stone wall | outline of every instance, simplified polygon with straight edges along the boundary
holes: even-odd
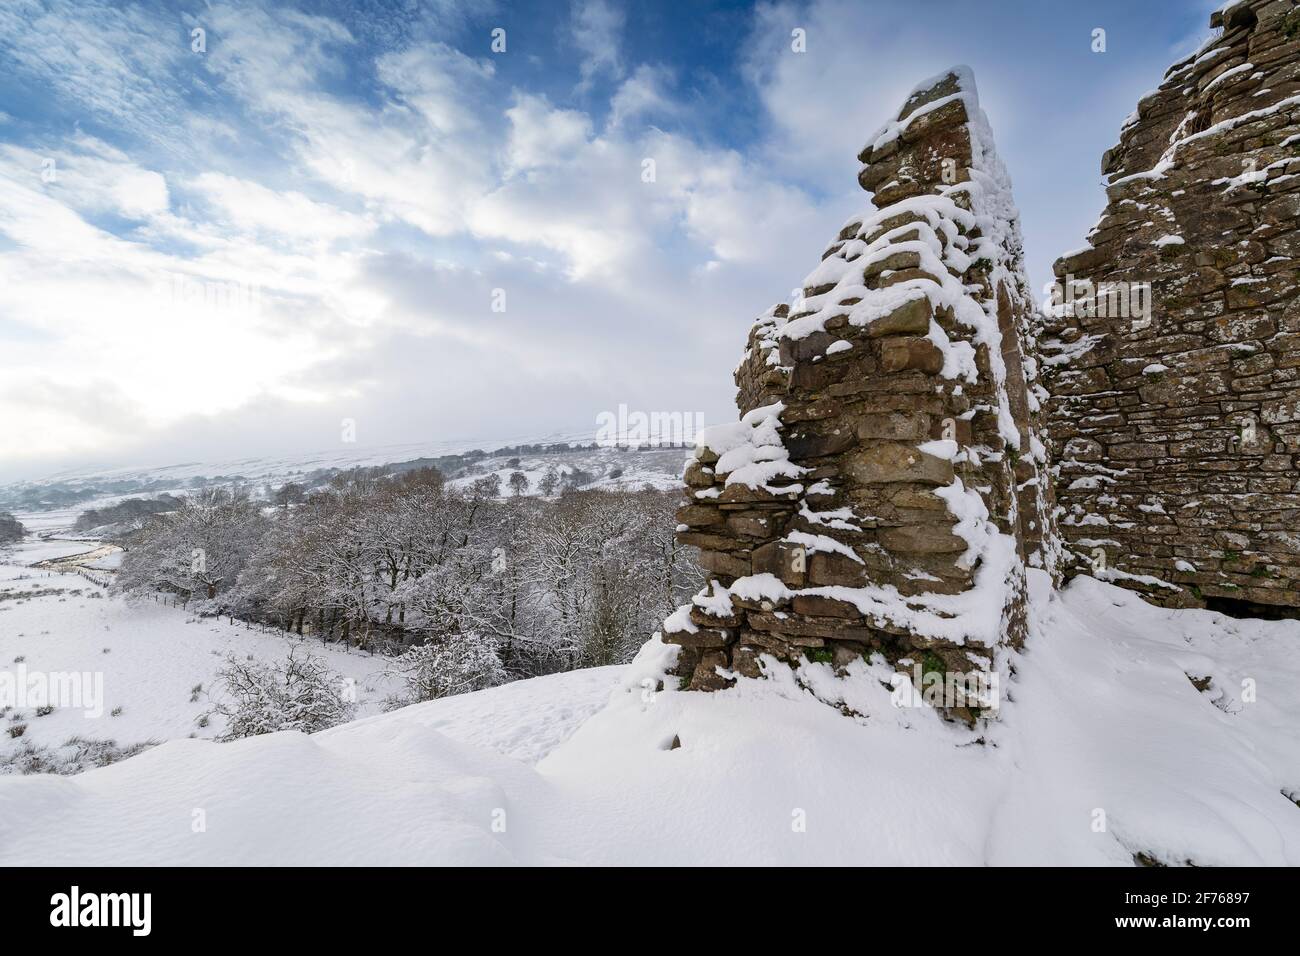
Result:
[[[685,472],[689,499],[679,511],[679,542],[697,547],[713,579],[704,591],[665,622],[663,640],[682,646],[677,672],[695,689],[726,687],[734,673],[758,675],[763,654],[790,661],[806,656],[842,665],[876,649],[903,669],[920,657],[948,671],[990,670],[1025,636],[1025,563],[1055,570],[1057,547],[1040,425],[1046,394],[1038,383],[1038,320],[1023,272],[1017,212],[970,74],[958,68],[922,84],[862,152],[859,180],[876,208],[846,223],[805,281],[800,300],[772,308],[755,322],[736,375],[740,421],[707,430]],[[968,700],[960,709],[970,714],[988,701]]]
[[[1101,163],[1109,181],[1107,209],[1088,237],[1089,247],[1061,258],[1050,344],[1045,344],[1060,524],[1078,568],[1174,606],[1196,606],[1219,599],[1300,608],[1300,139],[1300,7],[1289,0],[1246,0],[1215,14],[1210,23],[1222,33],[1167,72],[1161,87],[1144,98]]]

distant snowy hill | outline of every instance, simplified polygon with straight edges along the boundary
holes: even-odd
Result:
[[[310,488],[327,482],[331,476],[350,469],[391,466],[392,470],[434,466],[459,485],[496,473],[500,477],[504,494],[510,494],[509,476],[519,470],[530,480],[527,492],[535,494],[543,477],[552,469],[560,476],[575,475],[582,487],[636,490],[648,485],[660,489],[678,487],[687,450],[677,447],[595,447],[590,434],[515,441],[479,443],[464,441],[430,442],[366,448],[343,445],[329,451],[308,454],[98,470],[88,469],[61,472],[42,479],[0,485],[0,510],[37,511],[81,505],[101,505],[125,497],[175,493],[210,484],[244,484],[255,494],[293,481]]]
[[[114,765],[72,777],[0,777],[0,865],[309,864],[991,864],[1133,865],[1137,856],[1169,864],[1300,865],[1300,669],[1295,652],[1300,623],[1234,620],[1209,611],[1156,609],[1127,591],[1084,577],[1054,595],[1043,573],[1032,572],[1031,636],[1007,690],[1000,718],[977,730],[942,722],[931,708],[894,708],[887,685],[894,670],[882,662],[854,662],[841,679],[821,663],[771,668],[767,680],[741,679],[734,689],[714,694],[679,692],[664,671],[677,651],[655,639],[627,667],[571,672],[408,707],[308,736],[288,731],[226,744],[178,739]],[[196,809],[204,813],[204,832],[191,829]]]

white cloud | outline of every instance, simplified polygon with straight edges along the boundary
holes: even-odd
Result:
[[[791,176],[840,193],[853,186],[858,164],[855,157],[871,132],[893,116],[913,84],[961,59],[946,58],[947,37],[933,28],[932,20],[896,6],[865,6],[849,0],[818,0],[806,6],[781,3],[757,8],[751,32],[745,70],[762,102],[771,126],[764,147],[764,157],[778,175]],[[797,27],[806,30],[807,53],[791,50],[791,30]],[[926,34],[928,41],[918,44],[916,34]]]
[[[246,100],[272,105],[281,102],[289,104],[305,91],[314,88],[322,76],[339,74],[342,64],[338,54],[354,46],[354,37],[341,23],[328,17],[310,15],[285,7],[269,10],[251,3],[219,3],[206,9],[200,18],[206,25],[212,39],[201,61],[226,86]]]
[[[513,173],[535,167],[553,165],[575,155],[589,140],[593,128],[588,115],[580,111],[553,108],[543,96],[517,94],[514,105],[507,109],[505,114],[510,123],[508,147],[508,170]]]
[[[15,146],[0,146],[0,153],[14,170],[16,180],[76,209],[91,213],[111,213],[130,219],[146,219],[166,211],[170,199],[165,178],[159,172],[142,168],[119,151],[92,137],[77,134],[62,148],[33,149]]]
[[[621,126],[633,118],[647,115],[674,116],[680,114],[680,108],[667,94],[667,87],[671,79],[671,73],[664,67],[641,63],[634,71],[632,75],[622,83],[611,100],[610,115],[610,125]]]
[[[575,44],[583,55],[579,67],[581,79],[580,89],[588,89],[597,76],[610,75],[618,79],[623,73],[620,36],[625,22],[625,11],[606,0],[575,0],[572,10],[571,32]]]
[[[89,114],[111,117],[116,126],[153,138],[165,138],[182,105],[177,89],[170,81],[174,67],[190,54],[188,38],[179,20],[161,25],[151,11],[136,5],[125,6],[105,0],[86,0],[76,4],[57,2],[49,4],[20,0],[0,4],[0,47],[10,59],[11,68],[38,75],[65,98]]]
[[[348,256],[327,255],[312,236],[301,247],[261,245],[251,238],[227,235],[219,223],[193,221],[169,212],[161,176],[83,138],[62,151],[59,179],[45,184],[31,168],[32,152],[10,147],[0,150],[0,232],[15,245],[0,256],[0,314],[38,344],[6,349],[6,385],[0,406],[15,446],[26,456],[47,452],[52,441],[66,451],[106,449],[190,415],[231,411],[260,393],[299,401],[314,394],[290,382],[295,375],[330,357],[358,334],[339,311],[356,268]],[[94,225],[82,215],[106,211],[145,216],[137,238],[121,238]],[[276,208],[302,217],[312,210],[289,196]],[[177,236],[202,249],[184,256],[165,247]],[[112,398],[99,403],[77,399],[96,393]],[[267,199],[253,190],[253,201]]]
[[[254,182],[214,172],[206,172],[195,178],[190,184],[200,192],[224,215],[223,221],[240,230],[283,236],[298,240],[316,240],[327,242],[343,238],[356,238],[371,231],[375,225],[365,218],[324,203],[316,202],[299,192],[274,190]]]
[[[490,187],[493,144],[476,105],[482,102],[494,72],[491,64],[468,57],[438,42],[382,55],[374,65],[384,98],[380,107],[324,93],[321,82],[341,69],[328,50],[351,39],[345,30],[316,18],[259,12],[254,16],[226,14],[219,19],[229,47],[240,52],[210,59],[210,70],[239,94],[250,109],[287,129],[295,155],[313,174],[336,189],[365,198],[383,216],[400,220],[433,235],[453,234],[463,227],[466,202]],[[287,58],[295,64],[283,78],[277,74],[277,64]]]
[[[397,99],[413,108],[425,122],[430,132],[440,136],[458,136],[475,133],[479,126],[479,119],[473,106],[475,98],[496,73],[491,61],[472,58],[442,43],[431,43],[380,56],[376,65],[379,79],[393,90]]]

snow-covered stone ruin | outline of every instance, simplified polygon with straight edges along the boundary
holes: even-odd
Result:
[[[1221,32],[1190,57],[1170,67],[1160,87],[1143,98],[1102,161],[1109,203],[1083,249],[1059,259],[1045,372],[1051,393],[1050,430],[1058,451],[1057,496],[1064,510],[1060,522],[1077,568],[1168,605],[1263,613],[1300,606],[1300,100],[1300,7],[1290,2],[1254,0],[1230,5],[1210,20]]]
[[[1080,572],[1138,590],[1160,603],[1266,614],[1300,607],[1300,7],[1275,0],[1242,0],[1213,14],[1217,36],[1168,71],[1160,88],[1144,97],[1103,161],[1109,204],[1083,248],[1057,261],[1057,282],[1040,308],[1025,279],[1018,213],[970,72],[959,67],[920,84],[858,157],[874,209],[848,222],[804,281],[801,296],[758,317],[737,371],[739,422],[707,430],[685,472],[689,498],[679,513],[679,542],[698,547],[711,584],[664,623],[662,639],[681,648],[676,672],[691,689],[716,689],[761,671],[767,659],[845,663],[876,650],[909,674],[1000,674],[1026,634],[1025,568],[1040,567],[1053,579]],[[997,702],[975,692],[945,703],[949,713],[969,720]]]
[[[726,687],[729,672],[756,676],[766,653],[785,661],[807,656],[841,664],[876,649],[900,666],[967,674],[997,673],[1006,649],[1024,641],[1026,563],[1054,571],[1059,549],[1052,525],[1047,450],[1038,428],[1047,395],[1038,384],[1037,315],[1023,269],[1017,211],[969,70],[959,67],[922,83],[862,151],[859,180],[875,207],[849,221],[830,244],[793,305],[777,305],[756,320],[737,371],[739,422],[706,430],[685,472],[689,498],[679,512],[679,542],[698,547],[711,584],[664,624],[663,640],[681,646],[677,672],[694,689]],[[967,718],[994,703],[977,689],[951,707]]]

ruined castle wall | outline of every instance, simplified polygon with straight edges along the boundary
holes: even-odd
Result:
[[[1195,54],[1169,69],[1161,86],[1143,99],[1103,161],[1109,203],[1083,249],[1057,261],[1058,288],[1046,356],[1061,529],[1079,568],[1174,606],[1195,606],[1212,597],[1300,608],[1300,6],[1290,0],[1243,0],[1214,15],[1212,25],[1222,30]]]
[[[679,542],[697,547],[713,579],[703,592],[664,623],[663,639],[682,646],[678,671],[695,689],[725,686],[730,672],[757,676],[763,654],[791,661],[805,654],[841,664],[874,649],[902,662],[923,653],[953,671],[996,667],[1000,650],[1024,640],[1026,562],[1052,570],[1057,550],[1040,425],[1046,394],[1038,383],[1037,321],[1023,273],[1017,213],[969,72],[961,67],[923,84],[862,152],[860,180],[876,208],[846,224],[803,284],[803,296],[791,306],[777,305],[754,323],[736,376],[740,421],[705,431],[687,468],[688,502],[679,510]]]

